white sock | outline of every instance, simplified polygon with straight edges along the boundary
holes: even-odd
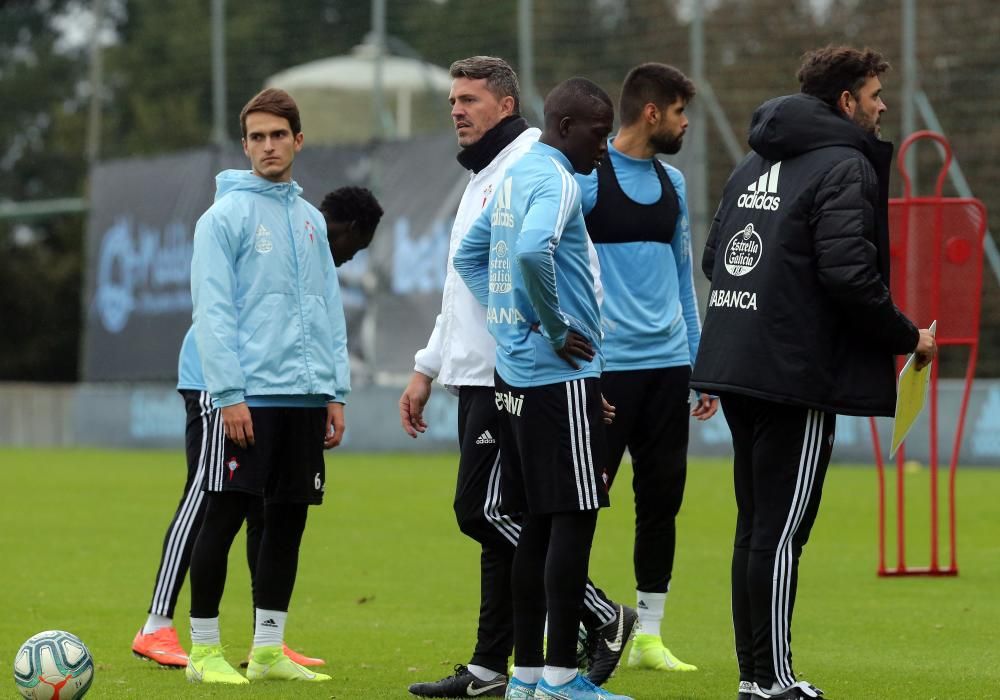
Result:
[[[151,613],[148,617],[142,631],[143,634],[151,634],[163,628],[168,628],[173,626],[173,622],[171,618]]]
[[[768,689],[757,687],[769,696],[776,695],[780,695],[796,687],[801,688],[804,694],[803,696],[814,697],[820,697],[812,692],[814,690],[808,682],[804,681],[799,681],[789,686],[781,686],[776,682]]]
[[[255,629],[253,643],[254,648],[265,646],[281,646],[283,642],[283,635],[288,612],[259,609],[255,611]]]
[[[469,664],[466,669],[480,681],[491,681],[501,677],[503,674],[479,665]]]
[[[543,673],[543,667],[527,667],[515,666],[513,673],[514,678],[523,683],[531,685],[535,685],[541,680]]]
[[[546,665],[543,670],[542,677],[548,685],[553,687],[563,685],[572,681],[578,674],[578,669],[574,668],[558,667]]]
[[[645,592],[637,590],[637,608],[639,627],[639,633],[657,636],[661,636],[661,622],[664,616],[666,593],[659,593]]]
[[[190,628],[192,643],[202,645],[217,645],[221,644],[220,636],[219,621],[219,617],[209,618],[198,618],[190,617]]]

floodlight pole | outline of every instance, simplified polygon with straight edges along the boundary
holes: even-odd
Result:
[[[535,74],[533,40],[533,0],[518,0],[518,36],[519,72],[522,85],[522,113],[535,119],[538,124],[542,124],[543,118],[542,101],[537,92],[535,80]]]
[[[212,0],[211,9],[211,34],[213,113],[213,143],[220,148],[226,144],[226,114],[227,110],[225,48],[225,0]]]
[[[916,0],[903,0],[901,16],[902,28],[902,119],[901,123],[902,131],[901,140],[909,138],[916,130],[916,96],[918,88],[918,80],[916,46]],[[906,153],[905,168],[910,175],[913,191],[917,192],[917,168],[916,154],[912,149]]]
[[[90,96],[86,150],[87,163],[92,166],[96,163],[100,153],[101,119],[101,97],[103,78],[103,56],[100,44],[100,31],[103,24],[104,10],[104,0],[93,0],[93,25],[90,48]]]
[[[376,51],[373,66],[374,70],[372,91],[375,137],[378,141],[384,140],[388,132],[385,116],[384,93],[384,61],[386,42],[386,0],[372,0],[372,35]]]
[[[688,197],[691,209],[691,229],[698,238],[696,247],[702,243],[701,231],[707,231],[707,200],[708,180],[707,176],[708,162],[707,144],[708,112],[705,99],[700,100],[696,97],[692,104],[693,118],[693,127],[691,131],[692,167],[687,174],[691,181]],[[704,11],[702,2],[694,2],[694,12],[690,27],[690,54],[689,58],[693,82],[698,90],[706,83],[704,55]]]

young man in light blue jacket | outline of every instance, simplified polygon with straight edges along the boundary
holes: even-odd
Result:
[[[177,388],[184,400],[186,412],[185,439],[187,462],[187,476],[180,501],[164,536],[162,550],[146,622],[133,639],[131,648],[135,656],[169,667],[187,667],[188,656],[180,643],[173,622],[175,606],[189,569],[192,551],[200,529],[207,504],[203,488],[208,464],[220,464],[225,436],[219,426],[219,410],[213,407],[204,379],[193,326],[184,337],[179,357]],[[362,187],[347,186],[328,193],[320,206],[328,231],[329,246],[337,267],[352,259],[355,254],[370,244],[383,212],[380,204],[370,191]],[[262,497],[247,503],[246,520],[247,560],[253,582],[260,546],[265,503]],[[324,659],[306,656],[285,645],[284,653],[302,666],[325,666]]]
[[[297,106],[284,91],[268,88],[250,100],[240,114],[244,151],[251,163],[252,171],[224,171],[218,175],[216,201],[196,225],[191,275],[194,328],[207,390],[219,412],[226,439],[219,459],[209,461],[206,478],[208,505],[191,561],[191,651],[186,671],[189,681],[240,684],[253,680],[326,681],[331,677],[306,669],[283,654],[283,636],[309,504],[321,504],[325,487],[323,449],[339,446],[344,432],[344,403],[350,389],[345,325],[338,281],[322,214],[300,196],[302,190],[292,179],[292,164],[304,141]],[[248,501],[265,497],[263,530],[254,581],[255,627],[253,647],[246,679],[230,666],[222,654],[218,618],[229,548],[243,521]]]

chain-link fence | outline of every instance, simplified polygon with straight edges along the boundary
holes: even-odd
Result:
[[[950,140],[969,189],[993,211],[1000,211],[1000,193],[994,185],[1000,170],[1000,18],[994,0],[579,0],[495,0],[489,3],[454,0],[300,0],[284,3],[129,0],[42,0],[3,6],[0,53],[0,95],[9,106],[0,143],[0,181],[11,200],[29,200],[80,195],[86,185],[83,137],[92,126],[90,145],[100,160],[175,153],[225,140],[238,142],[238,108],[270,79],[292,67],[332,57],[354,57],[361,62],[328,69],[355,78],[353,85],[331,84],[329,100],[317,102],[304,117],[304,132],[336,131],[340,140],[364,141],[381,133],[389,142],[403,134],[449,130],[447,92],[433,79],[455,59],[479,53],[505,56],[521,74],[525,115],[537,123],[541,96],[558,81],[582,74],[602,84],[614,97],[628,68],[644,60],[672,63],[696,79],[699,95],[692,105],[690,134],[677,162],[688,176],[696,241],[703,240],[709,217],[735,160],[746,150],[745,133],[753,109],[766,98],[798,90],[794,75],[803,51],[833,42],[875,47],[885,54],[894,68],[883,80],[889,111],[883,119],[883,136],[899,143],[910,129],[939,127]],[[995,271],[986,267],[979,376],[1000,376],[1000,295]],[[370,55],[381,43],[389,54],[427,67],[403,86],[393,83],[386,58],[380,73]],[[941,160],[927,147],[919,151],[917,183],[922,192],[932,184]],[[384,201],[395,194],[380,187],[378,168],[363,172]],[[1,230],[24,232],[25,224],[0,219]],[[213,133],[213,115],[223,111],[222,133]],[[89,24],[97,11],[102,17],[101,31],[95,33]],[[222,23],[212,25],[212,7],[222,10]],[[45,220],[33,220],[28,228],[44,232]],[[425,338],[404,338],[400,344],[418,346]],[[944,194],[963,194],[951,180]],[[99,85],[94,111],[89,111],[94,85]],[[893,194],[900,194],[900,178],[894,175]],[[96,64],[93,37],[101,48]]]

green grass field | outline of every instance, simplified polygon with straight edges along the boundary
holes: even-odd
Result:
[[[441,677],[470,656],[478,607],[478,552],[454,525],[451,506],[455,456],[332,454],[329,459],[327,503],[311,512],[286,636],[294,647],[326,658],[334,681],[314,686],[260,685],[223,689],[187,685],[181,672],[161,670],[130,655],[130,641],[145,617],[163,533],[180,493],[184,472],[182,453],[79,450],[0,450],[0,550],[4,556],[0,582],[0,658],[9,670],[18,645],[35,632],[58,627],[76,633],[89,645],[97,664],[92,698],[299,697],[334,698],[405,698],[408,683]],[[803,557],[793,634],[797,673],[821,686],[831,699],[1000,698],[1000,508],[1000,470],[965,470],[959,474],[959,577],[950,579],[878,579],[875,575],[875,479],[873,469],[832,467],[819,518]],[[700,666],[696,674],[661,674],[620,669],[609,688],[638,698],[713,699],[735,697],[737,677],[732,647],[728,575],[734,510],[729,466],[721,461],[693,460],[679,530],[679,547],[665,625],[668,643],[681,658]],[[614,507],[601,515],[591,575],[614,599],[634,604],[631,558],[631,501],[626,474],[612,496]],[[233,550],[222,614],[223,640],[233,661],[246,654],[251,638],[251,603],[241,536]],[[906,477],[917,511],[927,486],[926,470]],[[926,559],[926,529],[912,532],[914,564]],[[178,604],[178,628],[187,642],[187,589]],[[17,695],[10,679],[2,697]]]

